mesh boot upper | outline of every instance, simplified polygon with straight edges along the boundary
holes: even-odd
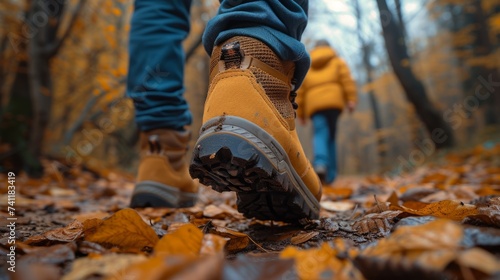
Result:
[[[289,77],[293,74],[294,68],[294,63],[290,61],[281,61],[277,55],[265,44],[251,37],[238,36],[230,39],[216,47],[214,49],[212,53],[210,67],[210,73],[217,70],[218,64],[220,60],[222,46],[232,42],[238,41],[245,56],[251,56],[256,58],[278,71]],[[254,66],[249,66],[251,71],[266,92],[266,94],[283,118],[288,119],[294,119],[295,115],[294,109],[290,101],[291,83],[290,81],[287,83]],[[226,66],[240,67],[239,65],[233,64],[226,64]]]

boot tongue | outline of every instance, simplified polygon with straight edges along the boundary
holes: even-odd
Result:
[[[190,136],[189,132],[181,132],[164,129],[160,129],[141,134],[141,149],[145,156],[163,156],[169,163],[172,168],[176,170],[182,168],[185,163],[185,157],[188,147]]]
[[[243,56],[243,51],[241,49],[239,41],[235,41],[228,43],[223,46],[221,52],[220,61],[224,61],[226,70],[227,69],[236,68],[240,68],[244,55]]]

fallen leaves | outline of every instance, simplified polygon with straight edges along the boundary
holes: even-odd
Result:
[[[217,235],[228,239],[225,247],[228,252],[237,252],[242,250],[246,248],[250,243],[250,239],[248,235],[243,233],[232,230],[227,228],[215,226],[210,231],[210,233],[215,234]]]
[[[212,272],[217,270],[217,267],[205,267],[207,263],[217,264],[219,267],[222,260],[223,250],[225,242],[223,238],[210,234],[204,235],[198,228],[191,224],[187,223],[179,227],[171,233],[167,234],[158,242],[154,248],[152,257],[123,270],[113,276],[113,279],[121,279],[119,276],[127,275],[128,279],[163,279],[173,277],[174,275],[180,278],[184,275],[190,275],[189,271],[195,267],[204,267],[205,271],[201,271],[194,273],[196,279],[201,279],[210,273],[206,274],[206,269],[212,269]]]
[[[291,244],[296,245],[303,243],[304,243],[315,237],[319,234],[319,232],[313,231],[306,233],[301,233],[291,238]]]
[[[322,208],[329,211],[339,212],[343,211],[347,211],[353,209],[355,205],[353,202],[345,201],[335,201],[337,202],[331,201],[324,201],[320,203]]]
[[[190,257],[195,257],[199,255],[202,246],[203,234],[198,228],[191,224],[185,224],[172,233],[165,235],[155,246],[153,251],[156,256],[165,255],[180,255]]]
[[[131,209],[124,209],[119,211],[109,218],[105,220],[91,232],[85,235],[85,240],[105,245],[120,247],[124,251],[142,251],[148,248],[153,248],[159,240],[159,239],[154,230],[144,222],[137,212]]]
[[[438,167],[423,167],[413,173],[391,179],[379,176],[363,179],[349,179],[324,189],[321,218],[303,227],[274,222],[245,219],[235,208],[236,197],[228,193],[221,194],[207,190],[195,207],[182,209],[160,208],[149,208],[134,210],[125,208],[133,185],[129,182],[120,185],[118,174],[98,179],[90,189],[90,197],[101,202],[83,202],[83,198],[74,199],[76,192],[79,196],[95,178],[89,174],[69,172],[77,181],[56,185],[68,175],[58,170],[43,181],[24,180],[35,187],[20,192],[19,203],[22,209],[39,208],[36,216],[19,211],[18,226],[23,229],[16,251],[19,255],[19,266],[54,279],[64,274],[63,279],[163,279],[167,278],[210,279],[360,279],[426,278],[477,279],[494,278],[499,275],[500,221],[500,188],[497,175],[500,162],[484,150],[453,158],[451,164]],[[45,226],[39,226],[40,217],[47,216],[52,213],[60,214]],[[8,246],[6,237],[0,239],[0,252],[7,252]],[[0,218],[7,218],[9,213],[0,212]],[[32,273],[27,278],[38,279]],[[231,261],[225,260],[224,255],[230,256]],[[80,209],[81,213],[69,212]]]
[[[420,226],[408,226],[399,228],[390,236],[386,239],[381,240],[376,246],[367,249],[363,255],[366,257],[372,257],[386,259],[389,261],[407,260],[418,265],[433,268],[437,270],[442,270],[456,255],[456,251],[458,248],[463,235],[462,228],[457,224],[453,222],[445,220],[436,220]]]
[[[351,259],[355,257],[356,251],[346,249],[342,240],[336,240],[333,245],[324,242],[319,248],[317,248],[306,250],[300,250],[294,247],[286,247],[280,254],[280,258],[287,259],[291,258],[295,260],[298,275],[300,279],[362,279],[361,273],[354,266]]]
[[[146,256],[135,254],[109,254],[100,256],[82,258],[78,259],[72,264],[71,271],[62,278],[62,280],[82,280],[87,279],[92,276],[101,276],[103,277],[110,276],[115,279],[124,279],[122,278],[116,278],[120,270],[124,269],[136,263],[146,260]]]
[[[427,216],[429,215],[441,218],[446,218],[454,220],[460,221],[467,217],[476,215],[479,213],[477,209],[474,205],[466,204],[462,202],[458,201],[452,201],[446,200],[433,203],[426,204],[420,203],[420,205],[413,208],[408,207],[404,206],[395,205],[391,205],[391,209],[398,210],[402,211],[406,213],[421,216]]]
[[[479,248],[472,248],[461,253],[456,259],[456,261],[460,266],[475,269],[484,273],[487,275],[493,275],[500,272],[500,261],[492,255],[486,251]]]
[[[26,240],[24,243],[28,245],[46,245],[64,242],[69,242],[74,241],[82,235],[83,231],[83,224],[76,220],[64,228],[55,229],[44,233],[40,235],[34,236]]]
[[[464,233],[462,227],[455,222],[448,220],[440,219],[416,226],[404,226],[399,228],[390,236],[386,239],[380,240],[378,244],[365,250],[358,260],[359,266],[367,278],[374,274],[374,267],[385,268],[386,277],[390,275],[394,276],[402,271],[420,273],[423,275],[438,275],[450,264],[454,262],[463,267],[476,269],[490,275],[500,272],[500,262],[491,254],[486,251],[477,248],[473,248],[465,251],[460,250]]]
[[[238,219],[242,219],[244,218],[242,214],[240,213],[235,209],[231,207],[226,204],[222,204],[218,206],[212,205],[208,205],[203,211],[203,215],[206,217],[217,219],[223,219],[227,217],[230,217]]]

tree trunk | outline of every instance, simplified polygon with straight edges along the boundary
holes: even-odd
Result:
[[[364,68],[366,72],[366,83],[371,83],[373,80],[373,67],[370,61],[371,51],[371,46],[365,40],[362,36],[361,23],[362,17],[360,4],[359,1],[361,0],[355,0],[354,5],[355,14],[357,22],[357,31],[359,43],[361,44],[362,54],[362,60]],[[382,127],[382,123],[380,119],[380,113],[378,107],[378,103],[374,91],[370,90],[368,93],[370,104],[373,114],[374,128],[376,133],[377,141],[377,146],[378,162],[375,166],[384,166],[383,162],[386,157],[385,140],[380,133]]]
[[[403,14],[401,0],[395,0],[395,3],[397,15],[398,19],[399,27],[401,30],[403,37],[403,38],[406,42],[407,33],[406,28],[406,23],[405,23]]]
[[[32,128],[30,138],[29,151],[36,157],[40,157],[43,145],[43,136],[46,128],[49,121],[52,104],[52,89],[49,65],[49,58],[40,52],[40,47],[35,40],[30,40],[28,51],[30,58],[29,68],[30,90],[32,101],[33,111]]]
[[[28,64],[29,88],[33,110],[33,115],[28,150],[37,159],[42,153],[44,134],[49,122],[52,106],[52,82],[50,68],[50,63],[52,58],[57,55],[64,41],[69,35],[79,13],[82,9],[85,0],[80,0],[75,10],[70,19],[67,29],[63,32],[59,32],[62,24],[62,20],[67,1],[54,2],[56,1],[34,0],[31,4],[28,18],[34,20],[41,17],[36,15],[44,14],[47,18],[46,22],[31,24],[31,27],[35,26],[34,30],[31,30],[34,35],[28,42],[28,46],[27,51],[29,59]]]
[[[383,17],[391,14],[385,0],[377,0],[377,4],[379,9],[384,40],[390,61],[396,76],[400,82],[405,92],[407,98],[413,105],[418,116],[425,126],[437,148],[443,148],[452,146],[454,142],[453,134],[450,125],[446,123],[438,110],[433,106],[429,100],[423,83],[415,76],[409,63],[410,59],[405,41],[401,30],[393,19],[387,20]]]
[[[473,48],[474,57],[482,57],[490,55],[493,51],[493,45],[490,39],[489,32],[490,28],[488,23],[489,15],[482,9],[481,0],[474,0],[472,4],[473,18],[475,24],[474,33],[475,38]],[[486,113],[486,124],[496,124],[500,123],[500,111],[498,106],[500,103],[500,97],[496,94],[491,94],[490,100],[486,100],[486,104],[487,108]],[[492,69],[482,65],[472,67],[472,78],[474,87],[470,90],[473,94],[475,89],[479,84],[478,78],[481,77],[487,80],[491,74],[493,81],[499,81],[498,69]]]

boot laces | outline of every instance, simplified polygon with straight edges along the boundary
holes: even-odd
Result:
[[[297,110],[299,106],[297,102],[296,103],[297,94],[295,85],[296,83],[295,78],[293,81],[292,79],[291,93],[290,91],[289,99],[291,103],[294,110]]]

